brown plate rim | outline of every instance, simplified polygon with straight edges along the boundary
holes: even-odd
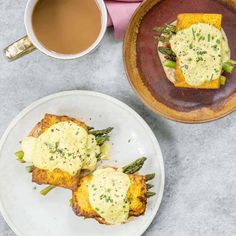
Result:
[[[167,106],[154,98],[149,90],[142,81],[141,76],[138,70],[136,63],[136,41],[140,23],[142,19],[153,6],[163,0],[145,0],[136,10],[131,18],[126,32],[124,37],[123,44],[123,62],[126,75],[130,84],[132,88],[136,94],[147,107],[155,113],[164,117],[171,120],[183,123],[196,124],[204,123],[217,120],[226,116],[236,110],[236,92],[230,96],[228,98],[225,102],[221,104],[220,108],[214,108],[211,106],[198,109],[188,112],[184,112],[178,111]],[[221,2],[226,5],[230,5],[234,9],[236,9],[236,1],[232,0],[222,0]]]

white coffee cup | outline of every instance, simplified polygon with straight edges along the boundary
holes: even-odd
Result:
[[[101,41],[106,31],[107,23],[107,13],[105,4],[103,0],[96,0],[101,12],[101,29],[99,34],[96,40],[90,47],[83,51],[79,53],[73,54],[62,54],[51,51],[45,48],[42,44],[37,38],[33,30],[32,23],[32,16],[34,8],[36,4],[39,0],[28,0],[25,10],[24,18],[24,22],[27,34],[27,35],[13,43],[4,49],[4,53],[8,60],[12,61],[21,57],[37,49],[43,53],[49,56],[60,59],[76,59],[81,57],[93,51],[98,45]]]

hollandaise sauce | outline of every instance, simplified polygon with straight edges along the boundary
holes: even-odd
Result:
[[[24,154],[24,160],[27,162],[32,162],[34,166],[39,168],[52,171],[51,170],[58,168],[71,174],[71,175],[75,175],[80,169],[95,170],[97,162],[97,157],[100,153],[100,147],[98,146],[94,135],[89,134],[84,128],[75,123],[71,121],[65,121],[53,125],[44,132],[37,138],[32,137],[28,137],[21,143]]]
[[[116,170],[112,168],[102,168],[104,169],[99,169],[94,172],[92,179],[88,186],[89,196],[90,203],[93,209],[103,218],[104,218],[107,223],[112,224],[117,224],[124,223],[128,219],[129,213],[129,204],[127,200],[127,193],[130,186],[130,180],[128,175],[123,173],[121,170]]]
[[[194,24],[190,27],[186,29],[180,31],[170,39],[171,48],[175,53],[179,61],[181,69],[187,83],[193,86],[198,86],[206,82],[218,79],[221,75],[222,71],[222,64],[230,59],[230,51],[227,40],[224,36],[220,30],[209,24],[201,23],[197,23],[199,24]]]

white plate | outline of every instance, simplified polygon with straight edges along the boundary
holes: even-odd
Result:
[[[152,221],[158,210],[162,198],[164,187],[164,168],[161,150],[157,141],[152,131],[141,117],[134,111],[123,103],[109,96],[89,91],[68,91],[55,94],[41,99],[35,102],[22,111],[11,123],[2,137],[0,144],[0,208],[3,216],[14,232],[19,236],[100,236],[122,235],[133,236],[141,235],[145,231]],[[155,172],[157,176],[153,182],[155,186],[153,190],[158,194],[149,199],[145,215],[137,218],[133,218],[129,223],[116,226],[110,226],[102,225],[91,219],[84,219],[76,216],[68,204],[71,197],[71,192],[65,189],[57,188],[44,197],[39,194],[39,190],[44,186],[37,186],[37,191],[32,188],[37,185],[31,182],[31,175],[27,173],[23,165],[17,162],[14,155],[15,151],[20,149],[19,141],[26,137],[29,132],[36,123],[43,117],[45,113],[50,113],[60,115],[67,115],[77,118],[98,129],[110,126],[114,127],[111,138],[112,150],[111,160],[103,164],[111,163],[121,166],[126,164],[141,156],[149,157],[141,171],[144,174]]]

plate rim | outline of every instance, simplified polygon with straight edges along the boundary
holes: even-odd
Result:
[[[162,177],[160,183],[159,197],[158,198],[154,208],[152,210],[151,216],[149,221],[145,222],[138,232],[134,232],[140,235],[144,233],[153,221],[160,207],[162,200],[164,191],[165,183],[165,170],[164,166],[163,155],[158,141],[155,135],[152,130],[143,118],[133,109],[123,102],[111,96],[101,93],[93,91],[87,90],[67,90],[69,91],[64,91],[56,93],[51,94],[38,99],[27,106],[17,114],[9,124],[3,134],[0,140],[0,151],[1,151],[6,140],[10,132],[19,121],[28,113],[38,106],[42,104],[55,98],[67,96],[72,95],[80,95],[95,96],[106,100],[111,102],[115,105],[120,107],[131,114],[132,116],[136,118],[145,129],[148,133],[148,135],[152,141],[154,145],[155,149],[159,155],[160,163],[160,174]],[[1,197],[0,199],[0,211],[4,219],[8,225],[17,236],[24,236],[24,232],[21,232],[19,228],[15,225],[14,220],[11,219],[3,205]]]
[[[150,11],[153,6],[164,0],[145,0],[136,10],[132,16],[129,22],[127,30],[124,37],[123,46],[123,62],[126,75],[130,85],[135,93],[144,104],[152,111],[156,114],[166,118],[173,121],[182,122],[180,123],[196,124],[205,123],[217,120],[224,117],[228,115],[236,110],[236,92],[231,95],[224,101],[220,101],[220,110],[218,107],[208,106],[193,110],[189,112],[184,112],[178,111],[172,108],[161,102],[157,98],[153,97],[149,89],[145,86],[143,82],[139,71],[136,65],[136,45],[137,37],[139,30],[140,23],[145,15]],[[229,0],[218,0],[227,7],[228,5],[236,12],[236,3]],[[135,59],[132,60],[133,56]],[[132,50],[130,49],[132,46]]]

